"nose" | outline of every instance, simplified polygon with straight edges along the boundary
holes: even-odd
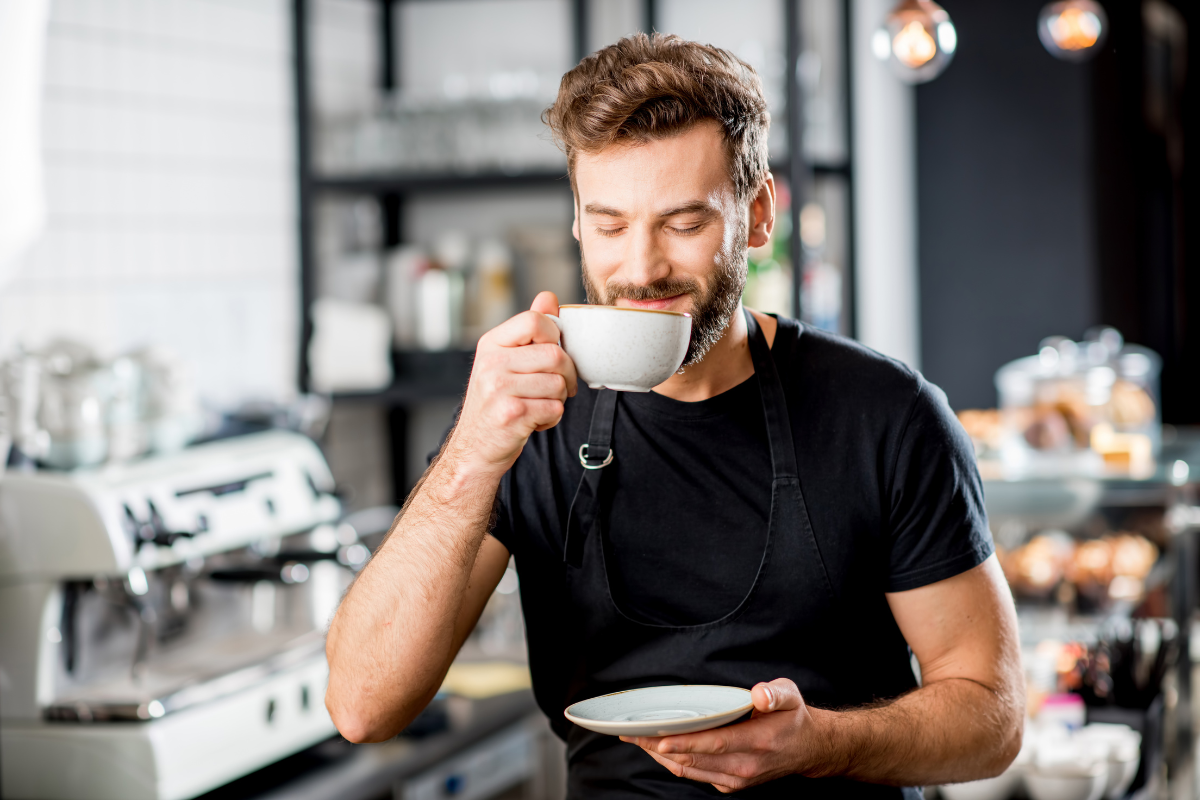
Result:
[[[661,228],[653,225],[639,225],[632,228],[627,237],[627,250],[618,276],[620,280],[637,285],[649,285],[670,275],[671,267],[661,237]]]

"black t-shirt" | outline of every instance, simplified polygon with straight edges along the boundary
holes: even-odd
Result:
[[[828,682],[837,688],[809,702],[829,707],[859,704],[896,695],[915,687],[907,649],[883,593],[909,590],[954,576],[983,562],[993,551],[971,444],[948,406],[942,392],[906,366],[849,340],[781,318],[771,351],[787,400],[801,484],[811,524],[842,615],[854,621],[840,641],[813,644],[843,650],[845,668]],[[694,404],[655,395],[622,394],[612,434],[616,456],[604,478],[612,506],[606,558],[613,556],[609,573],[621,608],[650,623],[680,625],[717,619],[744,598],[763,552],[770,503],[771,467],[757,379],[751,379],[719,396]],[[563,538],[569,508],[582,472],[576,451],[587,439],[595,393],[581,385],[556,428],[533,434],[498,490],[498,512],[492,533],[517,559],[535,690],[540,705],[562,733],[562,708],[582,698],[571,696],[582,668],[562,646],[561,631],[572,622],[565,618]],[[680,546],[707,556],[685,573],[673,567],[669,554]]]
[[[654,393],[623,393],[617,405],[613,436],[621,464],[605,480],[617,475],[614,488],[606,493],[611,523],[607,531],[609,574],[616,601],[623,610],[643,622],[674,626],[699,624],[719,619],[739,605],[756,576],[766,539],[771,495],[771,464],[758,381],[752,377],[731,390],[702,402],[682,402]],[[680,551],[689,554],[686,560],[678,558]]]

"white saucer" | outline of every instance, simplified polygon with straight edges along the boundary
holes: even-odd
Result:
[[[712,685],[675,685],[643,688],[605,695],[576,703],[567,708],[563,714],[574,724],[599,733],[618,736],[659,736],[689,733],[715,728],[739,718],[752,709],[751,691],[742,688]]]

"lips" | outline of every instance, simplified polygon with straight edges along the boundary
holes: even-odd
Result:
[[[652,310],[676,310],[672,306],[686,300],[689,296],[686,294],[678,294],[669,297],[649,300],[634,300],[626,298],[618,298],[615,305]]]

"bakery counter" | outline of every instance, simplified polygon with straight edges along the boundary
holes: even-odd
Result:
[[[1015,765],[999,779],[942,790],[949,799],[1016,796],[1023,785],[1031,797],[1051,797],[1048,781],[1103,782],[1106,797],[1157,797],[1164,792],[1191,785],[1193,746],[1193,629],[1197,623],[1197,582],[1200,570],[1200,429],[1171,429],[1164,433],[1161,452],[1146,464],[1041,458],[1018,464],[988,457],[977,441],[988,517],[1001,566],[1016,601],[1028,700],[1025,748]]]

